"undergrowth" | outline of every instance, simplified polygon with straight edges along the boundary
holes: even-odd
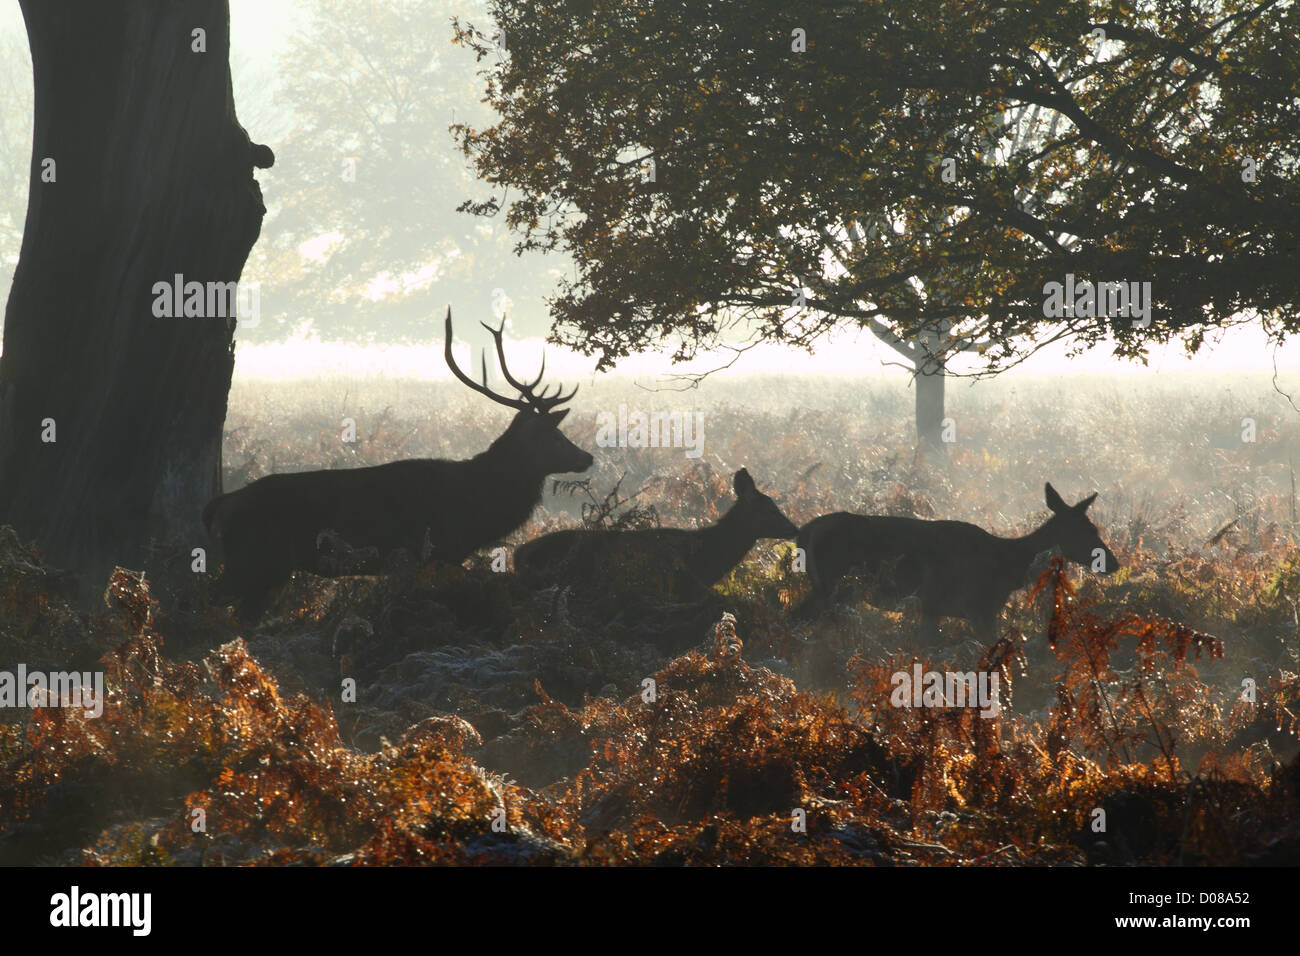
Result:
[[[272,637],[233,637],[193,661],[168,656],[157,601],[142,576],[118,569],[97,612],[80,617],[62,604],[38,557],[8,536],[0,572],[6,664],[38,617],[87,646],[98,645],[107,691],[102,717],[88,718],[79,708],[36,707],[0,726],[0,861],[154,865],[495,863],[656,864],[1261,863],[1300,860],[1300,761],[1280,759],[1266,735],[1245,742],[1253,729],[1294,728],[1300,681],[1289,672],[1262,683],[1254,700],[1231,699],[1199,680],[1194,664],[1222,653],[1217,639],[1158,616],[1106,616],[1079,596],[1058,562],[1038,582],[1053,606],[1047,630],[1057,664],[1057,704],[1045,722],[1021,714],[1010,690],[1024,680],[1023,641],[1013,634],[988,647],[974,668],[1000,677],[1002,710],[990,718],[974,707],[911,708],[890,703],[897,673],[928,662],[902,652],[850,660],[844,692],[802,690],[790,679],[746,659],[771,636],[743,628],[747,609],[718,615],[695,649],[668,658],[619,688],[562,702],[533,676],[530,702],[491,734],[457,714],[430,714],[366,752],[344,741],[339,718],[353,706],[335,694],[286,693],[257,656]],[[499,575],[479,570],[407,581],[404,599],[459,602],[464,591],[500,587]],[[503,762],[527,753],[552,755],[550,778],[524,787]],[[340,614],[326,585],[307,582],[321,622]],[[1137,650],[1131,673],[1113,661],[1123,645]],[[524,597],[512,612],[523,622],[533,613]],[[604,652],[599,635],[588,635],[593,655]]]

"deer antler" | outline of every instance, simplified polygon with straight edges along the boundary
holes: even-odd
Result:
[[[540,412],[547,412],[572,399],[578,390],[577,385],[569,394],[563,394],[561,386],[556,386],[556,395],[548,397],[546,388],[541,395],[534,393],[545,372],[545,356],[538,376],[534,381],[526,384],[516,380],[508,370],[503,343],[504,317],[500,328],[494,330],[483,322],[485,327],[493,337],[501,372],[508,384],[519,391],[522,397],[518,399],[512,399],[494,392],[487,386],[486,353],[481,357],[483,384],[476,383],[457,366],[452,354],[451,345],[453,336],[451,310],[449,305],[445,325],[445,360],[457,378],[477,392],[485,395],[497,403],[521,410],[530,409]]]
[[[482,356],[482,371],[483,381],[481,385],[463,372],[455,362],[452,352],[453,331],[450,305],[447,311],[445,323],[445,359],[449,367],[458,379],[475,391],[488,397],[497,403],[520,410],[524,410],[532,407],[529,403],[521,399],[513,399],[497,394],[487,386],[486,355]]]
[[[503,337],[505,318],[503,317],[500,328],[493,329],[485,323],[481,323],[493,337],[502,374],[506,381],[514,388],[521,392],[529,403],[540,411],[548,411],[572,399],[578,390],[577,386],[567,395],[563,395],[561,386],[556,386],[556,395],[548,397],[546,393],[550,389],[544,389],[541,395],[535,394],[534,390],[541,381],[545,368],[545,356],[543,355],[541,370],[533,382],[526,384],[517,381],[510,373],[507,366],[504,350]]]

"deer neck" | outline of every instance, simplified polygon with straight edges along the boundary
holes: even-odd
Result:
[[[707,584],[712,584],[724,576],[741,561],[756,541],[755,536],[744,528],[744,517],[738,505],[734,505],[716,523],[697,532],[702,543],[695,557],[696,575]]]
[[[1037,555],[1058,545],[1055,531],[1050,520],[1028,534],[1017,538],[1007,539],[1013,546],[1015,561],[1014,569],[1018,579],[1026,578],[1033,560]]]
[[[541,500],[546,474],[512,454],[512,450],[498,439],[487,450],[464,462],[476,498],[491,504],[491,513],[497,516],[505,534],[522,524]]]

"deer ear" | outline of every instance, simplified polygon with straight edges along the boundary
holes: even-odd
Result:
[[[745,468],[743,468],[736,472],[733,478],[733,488],[738,498],[744,498],[756,494],[756,487],[751,477]]]
[[[549,415],[553,423],[558,426],[568,414],[571,409],[566,408],[556,411],[549,412]]]
[[[1045,483],[1045,496],[1047,505],[1052,512],[1056,513],[1063,513],[1070,510],[1063,500],[1050,483]]]
[[[1074,506],[1075,510],[1080,513],[1085,513],[1099,495],[1095,491],[1094,493],[1081,501]]]

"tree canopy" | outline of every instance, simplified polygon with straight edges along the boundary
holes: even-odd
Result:
[[[988,369],[1003,368],[1058,337],[1086,347],[1114,335],[1119,354],[1141,355],[1146,344],[1179,336],[1194,350],[1209,326],[1257,320],[1276,338],[1297,327],[1300,121],[1300,15],[1289,0],[1189,0],[1185,3],[1070,0],[975,5],[955,0],[749,0],[561,0],[541,6],[521,0],[492,0],[493,23],[457,23],[457,39],[477,52],[498,123],[457,127],[462,146],[497,194],[464,207],[480,214],[504,212],[523,249],[566,250],[578,265],[552,304],[557,339],[609,363],[673,337],[679,359],[715,342],[736,322],[755,338],[806,344],[835,325],[880,323],[903,339],[941,327],[953,348],[979,347]],[[1049,283],[1150,283],[1150,325],[1112,314],[1045,314]]]

